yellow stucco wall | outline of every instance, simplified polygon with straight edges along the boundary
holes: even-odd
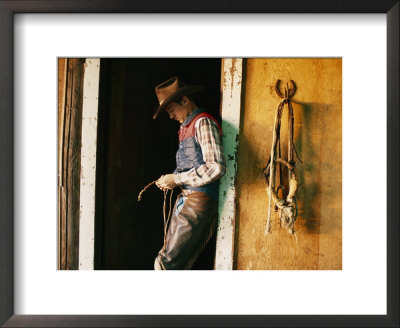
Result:
[[[238,154],[236,236],[235,245],[235,269],[295,270],[310,269],[341,269],[342,265],[342,60],[337,58],[315,59],[287,59],[247,59],[246,64],[245,84]],[[277,79],[282,80],[281,90],[291,78],[297,84],[297,91],[293,98],[294,121],[294,143],[303,164],[297,161],[296,174],[299,184],[297,195],[299,214],[295,224],[297,240],[280,227],[278,217],[273,210],[272,222],[272,233],[267,236],[263,235],[267,218],[268,202],[265,181],[262,175],[262,169],[267,162],[270,153],[275,111],[280,100],[273,91]],[[281,136],[283,149],[287,147],[287,105],[282,116]]]

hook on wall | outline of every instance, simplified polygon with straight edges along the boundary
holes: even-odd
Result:
[[[280,90],[280,86],[281,80],[278,79],[275,84],[275,92],[277,96],[283,99],[289,99],[293,97],[296,91],[296,85],[294,81],[292,80],[290,80],[291,87],[290,85],[290,88],[288,83],[287,82],[286,87],[283,95]]]

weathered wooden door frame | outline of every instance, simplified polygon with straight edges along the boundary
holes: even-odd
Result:
[[[59,159],[58,175],[59,217],[59,256],[58,267],[63,270],[78,269],[79,254],[78,256],[79,242],[79,207],[80,201],[79,197],[80,179],[81,139],[82,117],[83,80],[84,70],[84,59],[74,58],[59,60],[59,80],[59,106],[58,110],[59,116]]]
[[[223,145],[227,167],[225,176],[220,180],[219,207],[219,220],[217,230],[217,238],[215,262],[214,269],[219,270],[232,270],[234,261],[235,226],[236,216],[236,189],[235,185],[237,168],[237,154],[239,135],[241,106],[243,69],[243,59],[239,58],[224,58],[222,62],[221,92],[222,96],[221,103],[221,110],[223,137]]]
[[[59,140],[58,168],[59,220],[58,224],[59,236],[59,255],[58,268],[62,270],[87,269],[93,269],[94,218],[94,214],[96,158],[97,116],[99,59],[59,58],[59,104],[58,108]]]
[[[96,155],[97,151],[98,121],[99,78],[100,78],[100,58],[87,58],[85,64],[84,88],[83,93],[82,128],[81,159],[80,206],[79,251],[79,270],[94,270],[94,265],[95,222],[96,186]]]

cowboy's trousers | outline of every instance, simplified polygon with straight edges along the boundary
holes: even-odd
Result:
[[[178,195],[173,211],[170,223],[168,228],[164,245],[155,260],[155,269],[171,270],[184,269],[190,269],[193,264],[211,237],[215,229],[217,218],[217,202],[209,197],[205,192],[193,192],[185,196],[182,194]]]

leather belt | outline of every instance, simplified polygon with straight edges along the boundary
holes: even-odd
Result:
[[[190,189],[183,189],[182,187],[181,191],[182,195],[186,197],[187,196],[193,193],[194,191]]]

